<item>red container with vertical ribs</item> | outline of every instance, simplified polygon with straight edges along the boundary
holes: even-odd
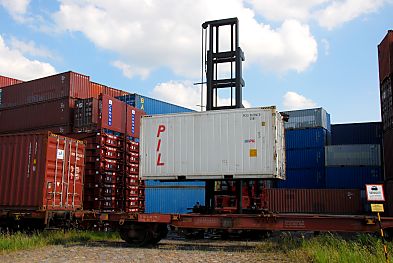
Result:
[[[82,209],[82,200],[84,169],[84,160],[85,144],[81,141],[57,135],[48,132],[46,133],[1,135],[0,140],[0,207],[4,209],[17,210],[42,210],[71,211]]]

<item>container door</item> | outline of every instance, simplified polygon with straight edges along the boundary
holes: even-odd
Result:
[[[48,138],[48,168],[46,181],[47,183],[47,209],[52,210],[60,209],[63,210],[73,210],[82,208],[81,205],[83,171],[84,167],[84,146],[82,142],[59,136]]]

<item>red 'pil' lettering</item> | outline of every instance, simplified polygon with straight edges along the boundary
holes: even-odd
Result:
[[[159,152],[161,144],[161,139],[158,140],[157,150],[155,151]]]
[[[157,162],[157,166],[163,166],[164,164],[165,163],[161,162],[161,153],[158,154]]]
[[[165,131],[165,125],[159,125],[157,135],[157,137],[160,137],[160,133]]]

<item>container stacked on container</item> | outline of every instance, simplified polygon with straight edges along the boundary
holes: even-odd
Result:
[[[340,124],[332,125],[332,145],[325,147],[326,181],[326,187],[338,189],[342,188],[365,189],[365,184],[381,183],[383,179],[382,174],[382,154],[381,150],[382,138],[382,124],[379,122],[372,122],[368,123],[362,123]]]
[[[328,144],[330,136],[330,115],[322,108],[309,109],[283,112],[289,117],[288,122],[284,123],[285,129],[285,133],[287,169],[287,180],[278,182],[277,186],[280,188],[325,188],[325,171],[324,167],[325,157],[324,147]]]
[[[393,217],[393,83],[393,30],[389,30],[384,38],[378,46],[379,73],[380,89],[381,112],[383,128],[383,148],[384,166],[385,184],[387,196],[389,215]]]
[[[147,213],[184,213],[189,212],[189,208],[191,208],[198,202],[202,205],[204,204],[205,196],[205,183],[196,181],[192,182],[162,182],[155,180],[145,180],[146,210]],[[189,112],[193,110],[186,108],[148,97],[137,94],[128,94],[117,98],[131,106],[143,110],[148,115],[165,114]]]
[[[140,119],[144,112],[128,105],[121,101],[107,95],[101,94],[99,99],[91,98],[76,100],[75,117],[74,136],[87,140],[85,197],[84,204],[85,208],[110,212],[116,212],[120,211],[131,212],[140,212],[144,211],[144,183],[139,178],[139,141]]]
[[[103,211],[122,211],[133,212],[144,211],[144,201],[143,182],[139,180],[138,171],[139,162],[138,147],[138,141],[140,125],[139,121],[143,112],[127,105],[113,97],[125,95],[129,93],[100,84],[91,82],[89,77],[75,72],[65,72],[59,74],[26,82],[19,81],[7,78],[0,78],[1,86],[7,86],[0,89],[1,100],[0,107],[0,122],[7,124],[0,127],[0,133],[9,133],[21,132],[28,133],[40,131],[51,131],[55,133],[62,133],[74,138],[86,139],[88,145],[86,163],[86,182],[84,192],[85,209],[95,209]]]
[[[45,131],[49,130],[55,133],[67,134],[72,132],[73,118],[73,111],[76,99],[82,99],[92,97],[97,98],[102,93],[117,96],[128,94],[129,93],[101,85],[97,85],[91,82],[89,77],[75,72],[65,72],[59,74],[16,84],[0,88],[0,123],[7,123],[7,125],[0,126],[0,133],[6,133],[25,132],[41,130]]]

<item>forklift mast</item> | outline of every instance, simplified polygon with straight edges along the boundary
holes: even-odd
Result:
[[[207,87],[206,110],[217,110],[224,109],[243,108],[242,99],[242,87],[244,87],[244,81],[242,77],[242,63],[244,60],[244,54],[242,50],[239,46],[239,22],[237,18],[229,18],[220,20],[208,21],[202,24],[202,27],[205,32],[205,45],[204,50],[206,50],[205,60],[206,78]],[[230,103],[227,105],[218,105],[219,90],[230,93]],[[223,50],[222,44],[223,40],[227,41],[228,36],[223,33],[228,33],[228,30],[223,32],[224,27],[230,28],[229,35],[230,46],[229,50]],[[222,76],[224,72],[226,76]]]
[[[206,111],[228,109],[243,108],[242,99],[242,89],[245,85],[242,76],[242,62],[245,60],[243,51],[239,46],[239,23],[238,18],[229,18],[220,20],[208,21],[202,24],[202,60],[204,64],[206,76],[207,93],[206,102]],[[208,211],[213,211],[215,207],[215,180],[207,180],[205,191],[205,205]],[[242,214],[242,180],[235,180],[236,188],[237,212]],[[230,95],[230,102],[226,105],[220,105],[218,100],[220,91],[228,92]],[[223,50],[222,44],[222,40],[228,41],[228,35],[222,34],[229,32],[223,30],[225,26],[230,28],[229,35],[230,46],[229,50]],[[203,71],[202,73],[202,84],[203,82]],[[228,178],[230,181],[232,178]]]

